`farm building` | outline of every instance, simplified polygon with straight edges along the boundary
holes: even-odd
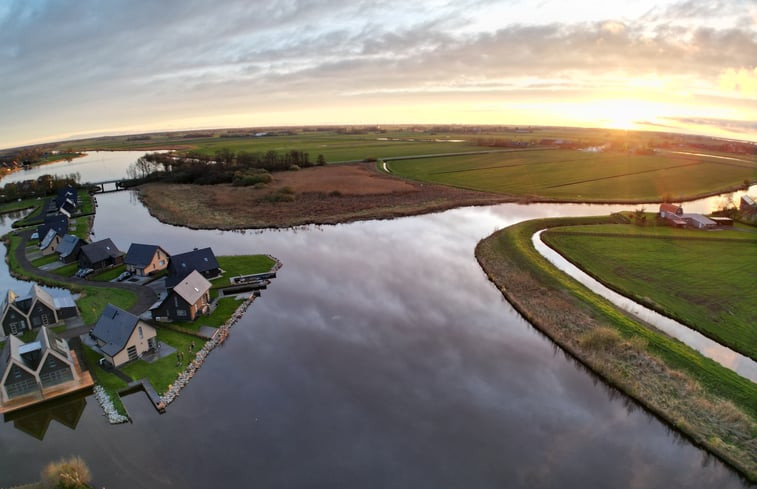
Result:
[[[190,252],[172,256],[170,259],[168,269],[168,277],[166,281],[167,288],[173,287],[190,274],[194,270],[198,271],[201,275],[207,279],[212,279],[220,276],[222,272],[211,247],[200,249],[196,249]]]
[[[81,247],[79,258],[80,267],[85,268],[100,269],[119,264],[123,262],[124,255],[109,238],[85,245]]]
[[[57,252],[59,255],[59,259],[64,263],[72,263],[78,260],[81,247],[87,244],[84,240],[76,236],[67,233],[61,240],[60,244],[58,245]]]
[[[151,274],[162,270],[168,267],[170,255],[158,245],[132,244],[129,249],[124,260],[127,270],[139,276],[147,276]]]
[[[743,195],[740,200],[739,210],[742,216],[746,217],[757,214],[757,204],[753,198],[748,195]]]
[[[157,346],[157,333],[154,327],[142,321],[136,316],[111,304],[107,304],[104,310],[90,334],[106,360],[116,367],[137,359],[150,350],[154,350]]]
[[[674,219],[679,218],[683,215],[683,211],[682,207],[674,204],[668,203],[662,203],[659,210],[660,214],[660,217],[667,219]]]
[[[165,299],[151,310],[153,319],[163,318],[167,318],[171,320],[194,320],[198,315],[207,314],[209,310],[211,283],[195,270],[174,286]]]
[[[76,381],[78,377],[73,358],[66,342],[59,338],[45,327],[41,327],[34,342],[26,343],[13,336],[8,339],[0,355],[0,372],[1,377],[0,401],[4,403],[23,396],[30,395],[44,394],[45,390],[56,387],[66,383]]]
[[[711,229],[717,226],[715,222],[709,218],[703,215],[699,214],[684,214],[681,216],[689,226],[699,229]]]

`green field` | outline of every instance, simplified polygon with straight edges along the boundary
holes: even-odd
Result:
[[[682,322],[723,344],[757,360],[757,246],[757,233],[745,231],[708,232],[660,227],[639,227],[631,225],[598,225],[594,226],[573,226],[550,231],[544,234],[544,239],[567,258],[615,290]]]
[[[621,152],[592,153],[575,150],[528,150],[464,156],[454,156],[420,159],[393,160],[386,164],[392,173],[411,179],[501,194],[549,200],[599,202],[659,201],[664,196],[677,200],[743,185],[745,180],[753,181],[757,179],[757,162],[739,162],[703,157],[665,154],[637,155]]]

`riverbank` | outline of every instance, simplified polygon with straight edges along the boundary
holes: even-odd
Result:
[[[509,196],[464,190],[438,185],[412,182],[377,172],[374,162],[311,168],[295,171],[273,173],[273,183],[262,188],[212,185],[149,184],[139,187],[140,199],[151,214],[162,222],[197,229],[240,229],[289,227],[310,224],[333,224],[371,219],[386,219],[435,212],[468,205],[489,205],[519,200]]]
[[[606,218],[573,218],[530,221],[509,227],[481,241],[476,249],[476,257],[487,275],[513,306],[535,326],[570,354],[608,382],[635,399],[648,410],[685,435],[695,444],[706,449],[731,465],[753,482],[757,480],[757,386],[662,334],[653,330],[626,316],[607,302],[591,293],[555,269],[533,249],[530,238],[535,231],[547,227],[606,222]]]

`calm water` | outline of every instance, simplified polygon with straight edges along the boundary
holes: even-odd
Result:
[[[158,415],[141,393],[124,399],[134,424],[109,426],[93,398],[18,422],[0,424],[0,483],[10,485],[35,479],[43,463],[70,454],[82,455],[92,469],[97,487],[117,488],[298,487],[409,488],[572,487],[742,487],[742,482],[732,471],[683,439],[577,365],[515,313],[481,271],[473,255],[475,243],[496,229],[521,220],[542,216],[604,214],[614,207],[577,205],[501,206],[459,209],[427,216],[281,231],[245,232],[196,231],[165,225],[152,218],[130,192],[100,195],[95,238],[110,237],[125,250],[131,242],[159,243],[172,254],[211,244],[217,254],[270,253],[284,261],[278,277],[235,327],[228,343],[212,353],[206,364],[164,416]],[[28,434],[53,416],[63,420],[50,422],[42,441]]]

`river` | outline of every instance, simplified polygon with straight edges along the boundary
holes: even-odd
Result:
[[[284,262],[278,276],[233,329],[229,341],[212,353],[204,366],[164,415],[158,415],[141,393],[123,399],[134,423],[111,427],[92,397],[0,425],[0,483],[6,486],[34,480],[43,464],[69,454],[82,455],[92,470],[96,487],[118,488],[297,487],[412,488],[561,487],[743,487],[743,481],[722,463],[695,447],[579,365],[520,317],[486,278],[473,256],[475,243],[497,229],[527,219],[550,216],[603,214],[630,206],[566,205],[503,205],[461,209],[407,218],[295,229],[236,232],[191,230],[163,224],[152,218],[130,191],[100,195],[94,230],[96,239],[108,237],[125,250],[131,242],[156,243],[174,254],[210,244],[217,254],[270,253]],[[703,201],[686,206],[692,212],[712,204]]]

